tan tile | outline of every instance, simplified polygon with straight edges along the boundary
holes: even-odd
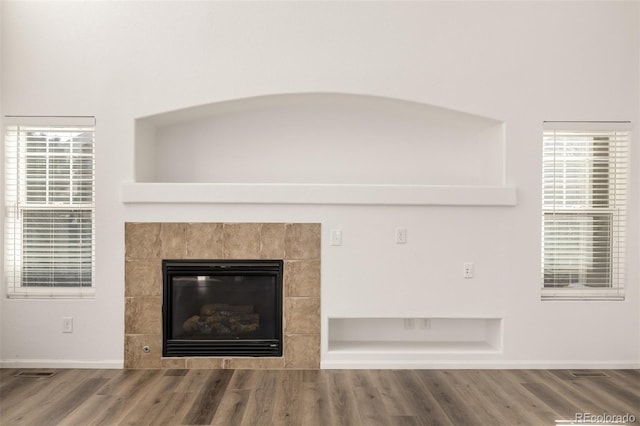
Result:
[[[285,336],[285,368],[290,369],[320,369],[320,334],[293,334]]]
[[[318,369],[320,360],[320,260],[320,224],[312,224],[208,223],[126,223],[125,236],[127,261],[125,265],[125,333],[125,367],[130,368],[201,368],[205,369],[238,368],[274,369],[281,368],[301,368]],[[222,357],[161,357],[161,257],[168,258],[236,259],[269,258],[277,259],[285,258],[285,313],[286,334],[284,338],[285,358]],[[141,348],[148,344],[152,350],[147,354]]]
[[[301,298],[285,297],[284,306],[284,311],[285,333],[292,334],[315,334],[320,332],[320,303],[319,298]]]
[[[126,334],[124,348],[124,368],[161,368],[161,364],[162,344],[160,335]],[[144,352],[144,346],[149,346],[150,352]]]
[[[186,357],[186,368],[193,369],[222,369],[226,368],[226,359],[218,357]]]
[[[162,295],[162,264],[160,259],[134,259],[125,261],[125,296],[158,296]]]
[[[224,255],[223,252],[223,225],[220,223],[188,223],[186,226],[186,242],[187,250],[186,257],[193,259],[222,259]]]
[[[304,260],[302,261],[285,261],[284,268],[285,285],[286,291],[286,296],[297,296],[320,297],[321,276],[320,275],[320,260]]]
[[[162,302],[160,296],[140,296],[138,297],[129,297],[125,298],[125,334],[152,334],[161,333]]]
[[[187,368],[186,365],[186,358],[182,357],[161,357],[161,368],[166,369],[183,369]]]
[[[284,247],[285,225],[277,223],[266,223],[262,224],[260,237],[261,245],[261,258],[268,259],[284,259]]]
[[[256,259],[260,257],[260,238],[261,224],[253,223],[247,223],[227,224],[223,224],[224,246],[224,259]]]
[[[285,259],[290,260],[313,259],[320,259],[320,224],[287,224],[285,228]]]
[[[160,230],[161,256],[164,259],[183,259],[186,255],[186,225],[183,223],[161,223]]]
[[[240,357],[236,358],[229,358],[225,368],[234,369],[283,369],[285,365],[285,361],[283,357],[276,358],[266,357]]]
[[[160,223],[125,223],[125,257],[131,259],[154,259],[160,257]]]

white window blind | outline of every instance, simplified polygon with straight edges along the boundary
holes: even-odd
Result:
[[[629,139],[628,124],[612,123],[546,123],[543,135],[543,152],[542,245],[542,299],[624,299],[626,230],[627,214],[628,147]]]
[[[5,156],[6,168],[5,191],[7,211],[6,220],[6,240],[5,257],[9,297],[80,297],[93,295],[95,222],[94,160],[94,119],[90,117],[57,118],[43,117],[9,117],[5,138]]]

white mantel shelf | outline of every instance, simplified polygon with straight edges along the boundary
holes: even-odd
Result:
[[[122,185],[122,202],[128,204],[171,203],[206,204],[306,204],[329,205],[421,205],[444,206],[515,206],[517,202],[516,186],[449,186],[421,185],[380,185],[358,184],[275,184],[215,183],[155,183],[126,183]]]

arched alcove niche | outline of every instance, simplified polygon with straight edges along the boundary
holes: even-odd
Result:
[[[297,93],[261,96],[220,102],[136,119],[136,184],[125,186],[125,201],[153,201],[163,192],[170,195],[173,190],[180,192],[178,199],[166,194],[166,202],[232,202],[377,203],[404,204],[424,204],[408,195],[427,192],[454,195],[455,191],[472,189],[510,196],[514,203],[515,191],[504,186],[504,122],[416,102],[374,96],[334,93]],[[196,201],[203,191],[207,194],[204,201]]]

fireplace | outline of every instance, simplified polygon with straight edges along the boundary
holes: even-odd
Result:
[[[124,362],[125,368],[202,369],[319,369],[320,361],[321,225],[316,223],[231,223],[209,222],[126,222],[125,227],[125,313]],[[215,356],[195,355],[169,356],[163,355],[163,308],[165,292],[163,288],[163,260],[200,261],[204,259],[217,259],[233,261],[253,259],[282,261],[282,321],[281,356],[261,356],[233,355]],[[195,311],[189,316],[200,315]],[[203,309],[197,306],[194,310]]]
[[[278,357],[283,354],[283,321],[283,260],[187,260],[177,259],[162,261],[163,277],[163,357],[211,356]]]

